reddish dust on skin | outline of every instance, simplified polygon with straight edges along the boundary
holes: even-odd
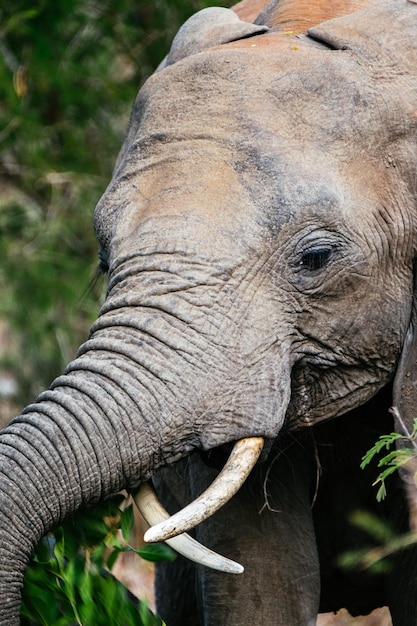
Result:
[[[285,32],[290,32],[294,34],[304,33],[311,27],[338,16],[346,15],[359,10],[376,4],[375,0],[323,0],[316,2],[309,0],[281,0],[273,9],[268,24],[274,31]],[[249,22],[253,22],[259,14],[269,4],[264,0],[243,0],[231,8],[237,13],[241,20]]]

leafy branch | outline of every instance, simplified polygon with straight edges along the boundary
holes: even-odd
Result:
[[[120,510],[123,496],[117,496],[89,510],[77,513],[39,543],[34,557],[26,573],[21,611],[22,625],[38,626],[106,626],[113,623],[122,626],[160,626],[164,623],[150,611],[145,603],[136,599],[110,572],[121,552],[133,552],[142,558],[152,561],[172,560],[176,558],[175,554],[166,544],[156,544],[137,549],[129,545],[129,538],[134,521],[132,505]]]
[[[412,524],[412,531],[400,535],[396,534],[388,524],[374,515],[364,511],[356,511],[350,518],[351,523],[357,528],[368,534],[377,545],[372,547],[366,546],[358,550],[351,550],[339,556],[338,563],[342,568],[365,570],[371,570],[375,573],[388,571],[390,567],[387,557],[417,544],[417,532]],[[408,430],[396,408],[392,411],[403,433],[395,432],[381,436],[371,449],[363,456],[360,468],[363,469],[382,453],[387,452],[378,462],[379,474],[372,486],[379,486],[376,497],[378,502],[382,501],[387,494],[385,481],[396,471],[408,465],[407,470],[412,472],[414,467],[411,461],[417,461],[417,417],[414,421],[412,432]],[[412,476],[414,485],[417,489],[417,472],[413,472]],[[397,447],[393,450],[391,449],[393,445]]]
[[[417,435],[417,417],[413,425],[413,429],[411,433],[402,434],[398,433],[391,433],[386,435],[382,435],[372,448],[363,456],[361,464],[361,469],[363,469],[377,456],[384,450],[390,451],[379,460],[378,464],[378,468],[383,468],[373,484],[374,486],[379,485],[377,493],[377,500],[380,501],[386,497],[386,487],[385,482],[388,477],[400,468],[406,465],[412,459],[417,457],[416,443]],[[401,446],[394,450],[389,450],[393,444],[397,444],[401,441]],[[414,482],[417,488],[417,472],[414,476]]]

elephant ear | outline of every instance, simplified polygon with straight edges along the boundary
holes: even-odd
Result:
[[[405,0],[390,0],[363,10],[354,12],[349,15],[333,19],[308,29],[308,35],[331,49],[349,51],[357,56],[359,62],[366,62],[375,72],[384,71],[382,78],[394,78],[399,70],[403,74],[410,70],[415,76],[417,72],[417,5],[415,1]]]
[[[158,69],[168,66],[190,55],[195,54],[211,47],[223,44],[264,33],[270,29],[265,25],[258,25],[241,20],[233,10],[217,7],[211,7],[199,11],[186,21],[180,29],[174,39],[168,56]]]

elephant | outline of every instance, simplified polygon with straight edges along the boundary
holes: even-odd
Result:
[[[148,540],[182,541],[180,551],[193,544],[206,555],[194,563],[180,556],[174,564],[161,564],[157,573],[158,610],[167,624],[313,626],[318,612],[346,607],[352,614],[364,614],[388,604],[394,626],[417,624],[417,556],[415,546],[394,554],[388,571],[375,575],[338,569],[337,556],[369,541],[348,520],[352,510],[369,510],[401,533],[412,527],[415,496],[410,472],[390,477],[384,502],[375,499],[376,464],[360,470],[360,459],[380,435],[395,429],[406,433],[413,421],[417,378],[415,280],[417,217],[417,3],[405,0],[315,0],[308,6],[300,0],[245,0],[234,9],[209,8],[197,14],[181,28],[166,59],[138,92],[126,138],[108,187],[95,210],[94,223],[107,280],[106,299],[85,343],[60,377],[0,433],[0,625],[18,625],[20,593],[25,568],[38,540],[65,517],[125,489],[135,495],[152,478],[165,508],[172,514],[193,499],[197,501],[163,522],[164,510],[153,501],[139,500],[151,523]]]

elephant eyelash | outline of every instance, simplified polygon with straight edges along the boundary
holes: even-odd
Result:
[[[80,299],[81,302],[84,302],[87,297],[91,294],[102,276],[107,274],[109,269],[109,264],[107,258],[107,254],[100,248],[98,253],[99,259],[99,263],[96,268],[94,274],[89,282],[88,286],[84,291]]]
[[[330,259],[332,252],[332,247],[321,247],[323,248],[312,249],[307,251],[303,254],[300,262],[300,266],[301,266],[309,271],[316,271],[324,268]]]
[[[109,270],[109,263],[108,256],[104,249],[100,247],[98,253],[99,260],[98,271],[101,274],[107,274]]]

